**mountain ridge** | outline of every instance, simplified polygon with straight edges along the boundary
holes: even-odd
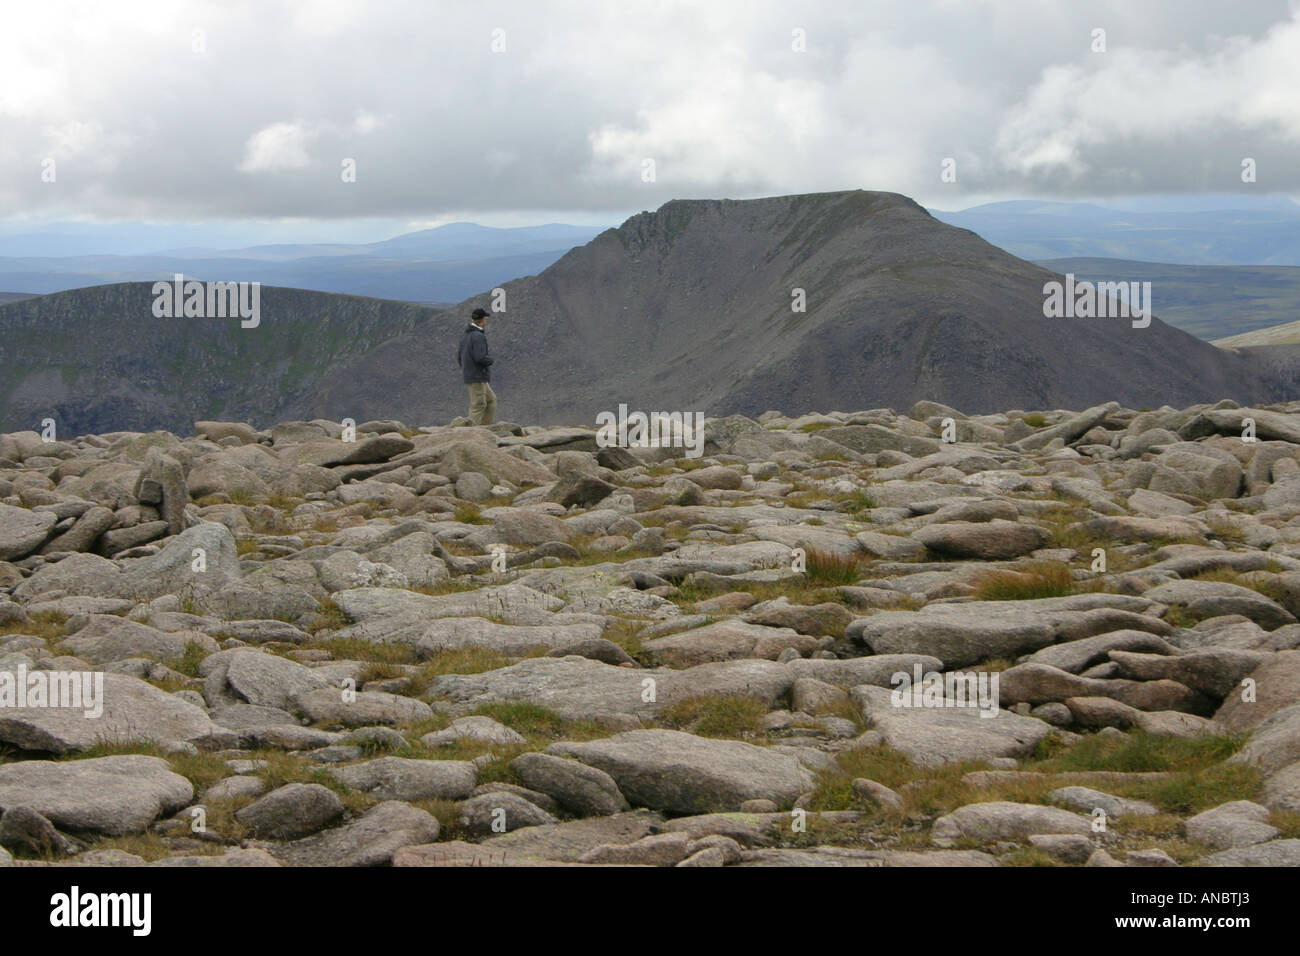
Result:
[[[676,200],[633,216],[565,254],[538,274],[503,283],[505,309],[488,322],[500,416],[550,424],[591,422],[597,412],[619,407],[757,415],[771,408],[907,407],[924,398],[974,413],[992,409],[1084,407],[1114,399],[1137,408],[1228,398],[1243,402],[1275,400],[1291,387],[1290,362],[1249,350],[1225,352],[1154,319],[1149,328],[1134,329],[1127,319],[1048,319],[1043,316],[1044,285],[1060,277],[998,249],[970,231],[944,224],[900,194],[855,190],[746,200]],[[454,359],[457,337],[471,307],[493,308],[493,294],[483,291],[442,312],[396,302],[264,287],[262,327],[245,332],[232,320],[196,337],[179,334],[187,320],[155,320],[148,311],[148,283],[24,300],[0,308],[6,374],[0,420],[5,427],[29,427],[53,406],[86,430],[102,430],[118,414],[118,427],[180,427],[183,417],[271,421],[289,418],[447,420],[464,413],[467,397]],[[81,334],[88,315],[95,334]]]

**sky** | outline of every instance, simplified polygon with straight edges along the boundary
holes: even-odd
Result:
[[[1013,198],[1085,199],[1234,193],[1300,196],[1300,4],[1293,0],[963,0],[530,2],[357,0],[0,0],[0,233],[37,231],[47,223],[170,224],[222,244],[275,241],[358,242],[463,219],[504,227],[554,222],[609,225],[674,198],[734,198],[859,188],[900,192],[939,210]],[[1241,182],[1245,160],[1254,160],[1255,182]]]

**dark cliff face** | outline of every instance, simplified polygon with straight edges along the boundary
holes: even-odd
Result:
[[[254,328],[243,328],[239,317],[155,317],[152,283],[125,283],[69,291],[12,303],[0,308],[0,430],[38,429],[42,418],[53,417],[61,434],[163,428],[187,432],[196,418],[222,417],[271,424],[313,393],[321,376],[347,365],[382,341],[415,328],[437,311],[399,302],[268,287],[260,289],[260,323]]]
[[[1004,253],[968,231],[941,224],[908,198],[889,193],[855,191],[747,200],[674,201],[605,232],[538,274],[504,284],[506,310],[488,320],[500,417],[539,423],[591,423],[601,410],[698,411],[713,414],[909,406],[919,398],[940,401],[969,412],[1085,406],[1113,399],[1135,408],[1218,400],[1266,401],[1284,398],[1295,361],[1227,353],[1155,320],[1142,329],[1121,318],[1045,319],[1043,286],[1054,274]],[[401,418],[413,425],[445,421],[465,411],[466,395],[454,357],[458,333],[473,306],[493,307],[487,292],[443,313],[403,303],[286,289],[263,288],[260,327],[242,330],[237,319],[154,318],[149,283],[77,290],[0,306],[0,429],[32,428],[48,415],[73,432],[164,427],[185,431],[195,418],[240,419],[263,425],[289,418]],[[801,293],[805,311],[791,309]]]

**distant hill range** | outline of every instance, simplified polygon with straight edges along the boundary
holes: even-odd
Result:
[[[1204,400],[1272,401],[1295,396],[1294,359],[1285,349],[1221,350],[1159,320],[1135,329],[1127,318],[1045,319],[1043,286],[1054,273],[1012,256],[966,230],[944,225],[901,194],[854,191],[747,200],[675,201],[635,216],[572,250],[539,274],[504,283],[506,311],[488,321],[500,417],[539,423],[587,423],[625,403],[631,410],[758,414],[766,410],[903,408],[926,398],[971,412],[1084,406],[1114,399],[1132,407],[1182,406]],[[65,292],[0,306],[0,429],[31,428],[50,415],[72,432],[165,427],[184,431],[195,418],[229,418],[264,424],[292,418],[400,418],[411,424],[444,422],[465,411],[466,395],[453,354],[470,308],[493,306],[488,289],[445,312],[406,303],[263,287],[260,326],[242,330],[237,319],[154,318],[150,285],[131,283]],[[807,310],[792,309],[800,289]]]
[[[1069,258],[1038,261],[1039,265],[1062,274],[1069,273],[1087,281],[1150,281],[1155,312],[1167,323],[1199,337],[1211,341],[1260,330],[1262,334],[1271,327],[1300,319],[1300,266],[1232,266],[1178,265],[1099,258]]]
[[[59,235],[33,234],[0,238],[0,288],[40,294],[111,283],[168,279],[177,273],[210,281],[256,281],[264,284],[420,302],[454,302],[518,276],[540,272],[574,246],[590,240],[601,228],[558,224],[506,229],[463,223],[454,223],[369,244],[281,244],[232,249],[181,248],[136,255],[62,254],[57,250],[82,248],[84,241]]]
[[[1102,204],[1022,200],[987,204],[958,211],[930,210],[941,221],[973,230],[993,244],[1027,260],[1097,257],[1147,262],[1198,265],[1263,265],[1300,266],[1300,206],[1288,198],[1238,194],[1198,198],[1198,204],[1212,208],[1188,208],[1187,202],[1176,197],[1160,197]]]

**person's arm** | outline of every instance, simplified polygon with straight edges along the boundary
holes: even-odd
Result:
[[[488,355],[488,349],[486,339],[483,335],[471,339],[471,357],[476,364],[484,367],[489,366],[493,363],[493,359]]]

